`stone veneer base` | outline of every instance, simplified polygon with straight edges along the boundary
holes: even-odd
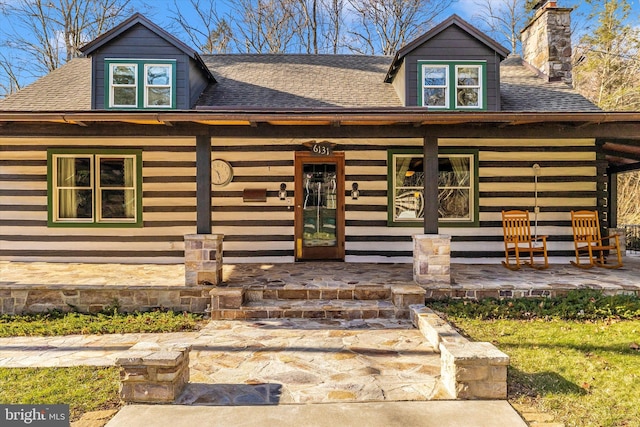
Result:
[[[37,313],[58,310],[65,312],[76,311],[87,313],[96,313],[115,306],[122,312],[147,311],[159,308],[177,311],[185,311],[195,313],[204,313],[210,301],[209,293],[212,286],[182,287],[158,287],[144,286],[134,287],[109,285],[98,289],[94,286],[66,285],[54,285],[45,287],[12,288],[12,287],[0,288],[0,314],[8,314]]]
[[[189,353],[192,346],[179,344],[166,348],[162,348],[155,343],[141,342],[132,347],[126,354],[116,360],[116,365],[120,367],[120,398],[127,403],[172,403],[178,398],[189,381]]]
[[[217,285],[223,282],[223,234],[193,234],[184,236],[185,242],[185,286],[211,285]]]
[[[443,285],[449,285],[451,282],[450,266],[451,262],[450,256],[451,250],[451,237],[447,235],[413,235],[413,278],[416,283],[427,289],[432,286]]]
[[[422,305],[415,305],[410,307],[413,324],[418,328],[429,342],[441,355],[441,380],[445,389],[456,399],[507,399],[507,368],[509,364],[509,356],[502,352],[489,342],[472,342],[462,336],[451,326],[430,309]]]

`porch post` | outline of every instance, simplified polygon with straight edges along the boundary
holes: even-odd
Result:
[[[196,138],[196,190],[197,204],[196,208],[197,212],[197,234],[211,234],[211,140],[208,135],[198,135]]]
[[[425,135],[424,140],[424,153],[423,157],[424,171],[424,235],[413,235],[413,278],[416,283],[426,288],[433,286],[450,286],[450,236],[439,235],[438,222],[438,142],[435,136]]]
[[[424,153],[423,157],[424,177],[424,234],[438,234],[438,146],[437,137],[427,134],[424,138],[423,147]]]

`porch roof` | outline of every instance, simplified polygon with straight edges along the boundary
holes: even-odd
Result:
[[[216,127],[223,126],[234,128],[268,126],[276,128],[285,126],[301,128],[323,127],[332,129],[335,134],[346,128],[345,133],[351,133],[354,128],[369,126],[402,128],[413,128],[416,135],[427,132],[418,130],[422,127],[429,127],[438,137],[498,137],[512,130],[516,132],[524,130],[527,137],[552,137],[597,138],[610,165],[610,172],[621,172],[640,169],[640,112],[445,112],[425,112],[424,108],[393,107],[365,108],[293,108],[283,109],[204,107],[196,110],[159,112],[85,111],[0,111],[0,129],[9,130],[13,125],[35,124],[68,124],[90,129],[93,125],[125,123],[136,125],[158,125],[168,127],[181,123],[193,124]]]

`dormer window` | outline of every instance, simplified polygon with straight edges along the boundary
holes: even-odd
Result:
[[[136,64],[110,64],[109,70],[110,94],[110,103],[109,107],[114,108],[136,108],[138,105],[137,89],[138,73]]]
[[[419,105],[435,109],[449,110],[486,109],[486,62],[482,61],[466,62],[467,61],[452,62],[418,61],[418,74],[421,85],[418,96]]]
[[[172,66],[167,64],[157,64],[155,65],[145,64],[145,107],[158,107],[171,108],[172,80],[171,76],[172,72]]]
[[[105,93],[105,107],[109,109],[132,108],[164,109],[175,108],[175,61],[159,60],[129,60],[107,59],[106,64],[106,79],[108,87]]]
[[[449,85],[449,67],[444,65],[428,64],[423,64],[422,68],[423,94],[423,101],[422,105],[437,108],[449,108],[449,97],[447,93]]]

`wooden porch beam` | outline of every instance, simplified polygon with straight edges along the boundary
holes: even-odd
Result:
[[[424,159],[423,163],[424,171],[424,234],[438,234],[438,208],[439,204],[438,199],[438,139],[436,135],[428,130],[428,134],[424,138]]]
[[[211,234],[211,198],[212,194],[211,189],[211,138],[207,135],[196,136],[196,195],[197,199],[196,214],[197,212],[196,225],[198,234]]]

